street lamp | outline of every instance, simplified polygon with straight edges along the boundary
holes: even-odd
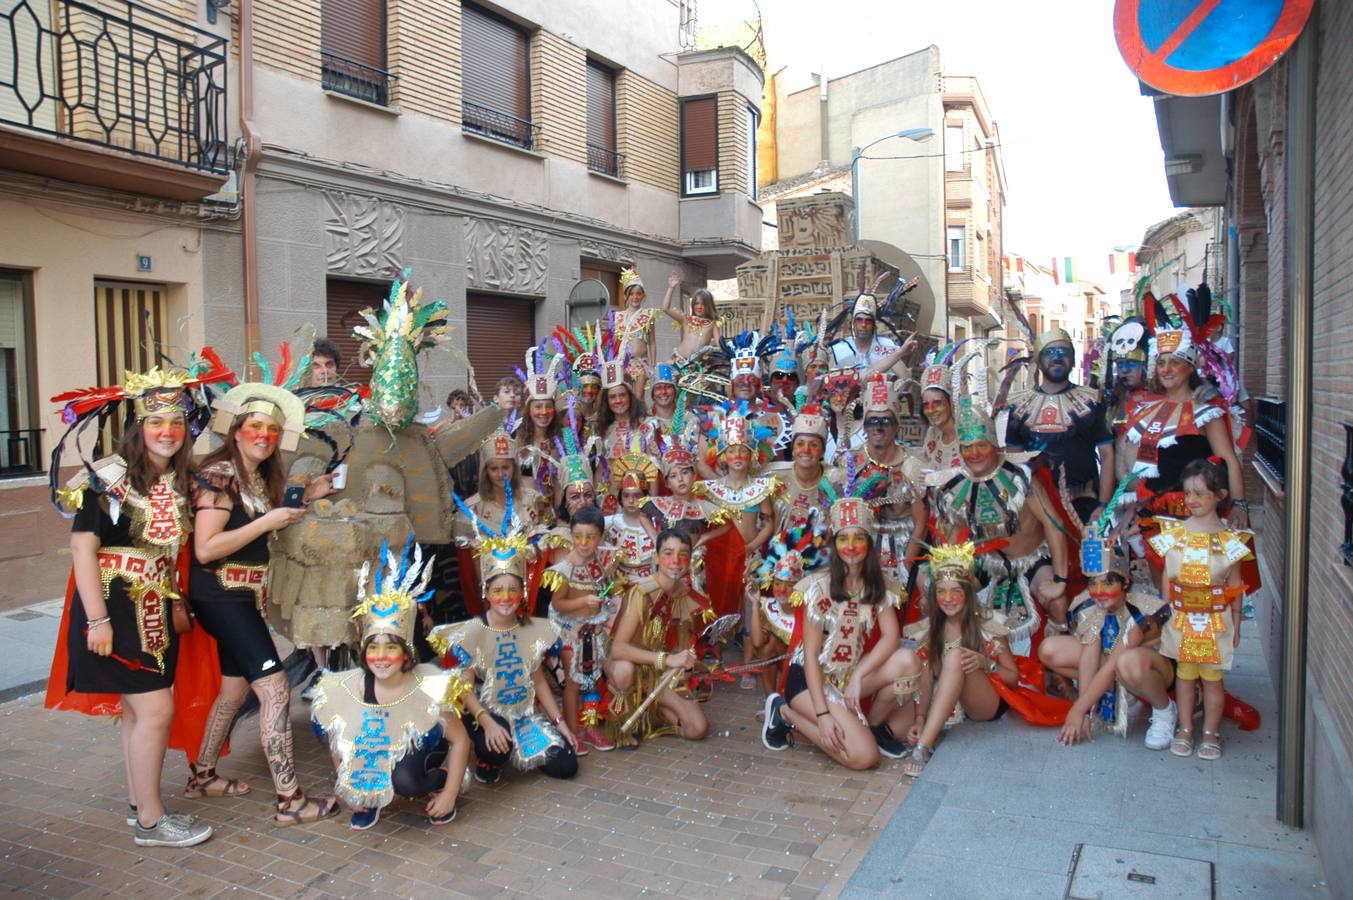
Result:
[[[865,150],[883,141],[895,138],[903,138],[918,142],[925,141],[934,135],[934,129],[926,127],[906,129],[887,135],[870,142],[862,147],[852,148],[851,164],[852,174],[852,195],[855,205],[854,230],[854,240],[858,242],[860,237],[861,206],[859,184],[859,162]]]

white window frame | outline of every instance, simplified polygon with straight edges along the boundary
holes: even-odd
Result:
[[[696,195],[713,194],[718,192],[718,169],[704,169],[702,170],[689,170],[684,173],[684,194],[689,195]]]
[[[944,129],[944,139],[945,171],[950,172],[961,172],[965,170],[964,148],[964,128],[960,125],[946,125]]]
[[[746,109],[746,115],[747,133],[745,150],[747,155],[746,166],[746,175],[748,187],[747,195],[749,200],[755,201],[759,199],[757,161],[757,131],[759,123],[759,115],[756,109],[749,105]]]
[[[964,226],[951,226],[947,226],[947,240],[946,240],[948,271],[953,272],[961,272],[965,269],[966,247],[966,230]]]

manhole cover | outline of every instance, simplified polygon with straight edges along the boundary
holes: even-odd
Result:
[[[1122,898],[1141,898],[1145,900],[1213,900],[1213,864],[1207,861],[1140,851],[1133,851],[1088,844],[1078,844],[1073,853],[1071,869],[1065,900],[1118,900]]]

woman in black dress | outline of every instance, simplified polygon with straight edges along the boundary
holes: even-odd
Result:
[[[188,372],[154,370],[146,375],[130,375],[126,387],[76,392],[53,398],[66,404],[63,418],[72,426],[56,448],[58,461],[66,439],[84,424],[104,415],[113,401],[130,400],[129,416],[116,454],[82,466],[66,488],[53,491],[59,511],[74,518],[71,539],[73,575],[63,627],[64,641],[55,658],[46,702],[48,707],[120,716],[129,800],[128,822],[138,846],[190,847],[209,839],[213,829],[186,816],[167,814],[160,793],[160,780],[175,708],[172,690],[180,642],[174,626],[179,548],[188,541],[187,488],[191,458],[187,416],[195,408],[187,388],[198,383]]]
[[[304,428],[305,408],[300,398],[283,388],[257,382],[237,386],[216,403],[211,429],[226,436],[223,445],[204,459],[196,475],[193,493],[195,539],[190,578],[191,597],[200,623],[217,640],[222,676],[221,690],[211,711],[200,751],[184,793],[189,797],[236,797],[251,789],[238,780],[217,776],[215,766],[235,716],[251,688],[260,701],[260,736],[277,794],[276,825],[292,825],[318,821],[338,812],[338,800],[332,796],[307,798],[296,777],[289,703],[291,687],[261,611],[265,603],[270,533],[298,522],[305,514],[304,503],[332,493],[332,475],[320,475],[307,483],[296,505],[284,505],[285,471],[277,450],[294,450]]]

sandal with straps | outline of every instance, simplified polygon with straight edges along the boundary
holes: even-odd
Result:
[[[1219,731],[1215,732],[1203,730],[1203,738],[1199,743],[1197,755],[1199,759],[1210,761],[1220,759],[1222,755],[1221,736]]]
[[[1192,755],[1194,747],[1191,728],[1180,728],[1176,732],[1170,744],[1170,751],[1173,755],[1181,757],[1187,757]]]
[[[298,788],[291,796],[277,795],[277,809],[274,824],[279,827],[287,827],[300,824],[309,824],[323,820],[336,815],[340,808],[337,797],[327,796],[320,798],[306,796],[302,789]],[[286,806],[300,801],[300,806],[287,810]]]
[[[918,743],[911,751],[911,755],[904,767],[903,774],[907,777],[915,779],[921,775],[926,765],[933,756],[934,750],[926,745]]]
[[[189,766],[192,774],[183,791],[183,797],[191,799],[204,798],[232,798],[246,795],[251,792],[251,787],[238,779],[222,777],[216,774],[215,767],[205,767],[200,769],[190,761]]]

